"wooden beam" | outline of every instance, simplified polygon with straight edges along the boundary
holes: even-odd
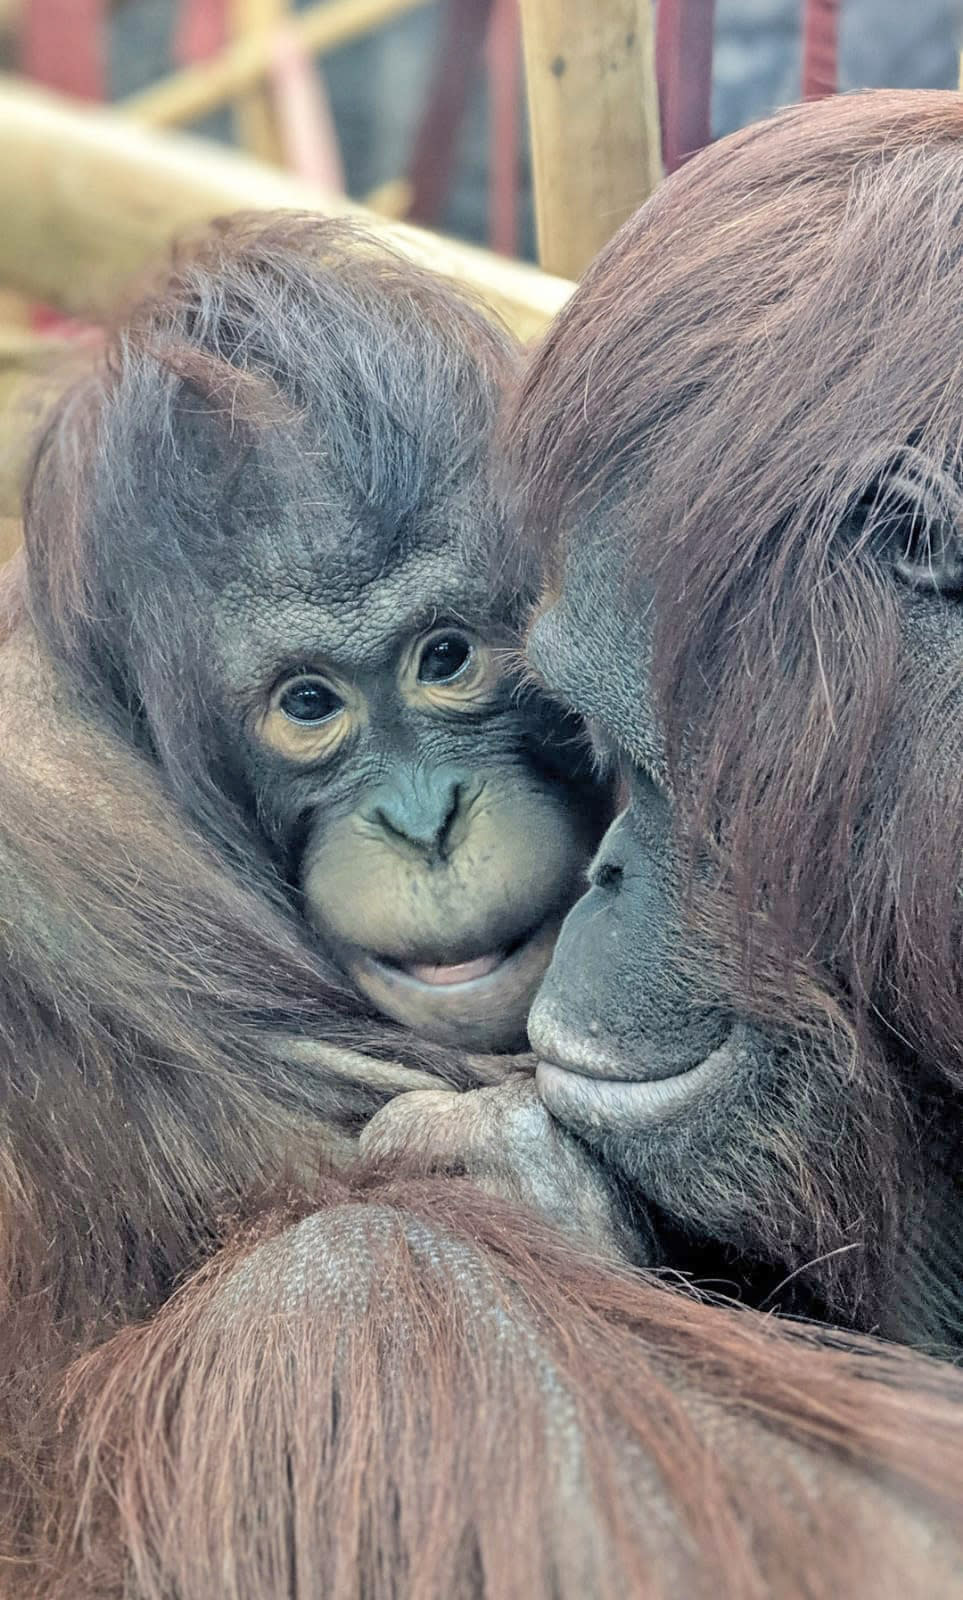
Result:
[[[522,263],[506,261],[483,250],[400,223],[382,220],[341,196],[320,196],[313,186],[231,150],[189,136],[145,130],[109,110],[80,108],[16,81],[0,78],[0,286],[18,290],[68,313],[94,320],[111,311],[133,276],[150,264],[177,233],[233,210],[289,208],[357,216],[378,236],[408,256],[462,282],[497,311],[522,340],[537,336],[570,295],[571,285]]]
[[[19,547],[21,542],[22,532],[20,521],[15,517],[7,517],[0,515],[0,566],[10,559]]]
[[[120,102],[118,107],[153,127],[177,127],[196,121],[260,84],[271,63],[264,36],[259,33],[240,36],[213,59],[187,68]],[[292,36],[306,53],[316,55],[328,53],[428,4],[434,0],[327,0],[290,17]]]
[[[367,192],[364,198],[365,207],[384,218],[402,218],[410,213],[412,202],[412,188],[408,178],[400,177],[386,180]]]
[[[521,0],[539,255],[544,269],[571,278],[578,277],[623,221],[648,197],[661,176],[660,137],[651,0],[594,0],[589,18],[585,7],[562,0]]]
[[[82,342],[34,333],[23,327],[0,326],[0,426],[2,430],[2,447],[0,451],[0,565],[19,543],[19,515],[22,481],[36,431],[45,412],[70,378],[86,368],[90,357]]]
[[[282,165],[282,149],[270,86],[264,80],[244,92],[233,105],[233,119],[236,138],[241,148],[259,159],[278,165]],[[237,40],[254,38],[269,50],[271,37],[288,17],[288,0],[232,0],[229,13],[232,32]]]

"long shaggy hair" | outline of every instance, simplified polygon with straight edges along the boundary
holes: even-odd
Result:
[[[818,1135],[830,1178],[822,1238],[839,1244],[857,1226],[867,1251],[837,1258],[839,1276],[863,1273],[867,1308],[907,1270],[899,1256],[930,1162],[954,1175],[963,1071],[963,921],[959,888],[963,846],[963,698],[958,664],[933,623],[932,650],[906,645],[905,606],[939,615],[939,603],[900,594],[890,575],[901,537],[963,531],[963,106],[956,94],[874,92],[792,108],[703,152],[675,174],[604,250],[529,366],[510,425],[527,529],[559,573],[568,541],[626,528],[629,585],[652,606],[651,696],[665,742],[700,978],[714,970],[722,994],[789,1044],[807,1085],[846,1072],[873,1170],[834,1173],[833,1136]],[[955,1243],[948,1258],[917,1260],[921,1300],[955,1298],[960,1265]],[[951,1218],[937,1256],[960,1231]],[[864,1216],[851,1215],[857,1185]]]
[[[0,1465],[4,1531],[30,1510],[49,1423],[47,1378],[82,1347],[162,1303],[180,1277],[208,1256],[226,1224],[245,1215],[251,1193],[289,1173],[314,1172],[320,1151],[342,1143],[399,1087],[433,1079],[464,1087],[479,1081],[470,1061],[377,1019],[310,939],[241,807],[213,783],[206,762],[217,733],[201,681],[211,642],[198,617],[203,584],[223,582],[244,543],[226,534],[212,551],[212,506],[255,444],[269,442],[279,473],[322,442],[346,495],[397,518],[400,539],[414,486],[432,473],[439,494],[459,465],[459,417],[472,460],[485,450],[500,375],[514,362],[512,343],[456,288],[397,259],[347,224],[300,216],[235,218],[189,246],[110,336],[94,374],[71,389],[41,437],[25,500],[26,567],[19,559],[0,580],[0,1072]],[[173,419],[185,405],[196,421],[197,457],[179,458]]]
[[[279,1030],[369,1046],[375,1082],[390,1044],[314,962],[257,874],[235,873],[173,807],[148,754],[159,749],[187,815],[204,821],[213,799],[195,780],[184,739],[177,661],[196,662],[190,595],[195,482],[188,481],[169,566],[160,528],[141,573],[124,549],[124,523],[136,510],[104,452],[127,443],[113,401],[174,334],[169,371],[253,426],[264,394],[292,418],[301,402],[285,381],[284,296],[269,294],[279,348],[269,351],[248,291],[242,233],[237,271],[213,248],[214,281],[174,277],[172,311],[157,302],[145,345],[120,348],[41,451],[27,511],[32,606],[43,647],[26,630],[18,573],[8,581],[10,644],[0,655],[4,768],[0,810],[0,902],[6,958],[0,1019],[0,1198],[4,1249],[0,1455],[5,1590],[31,1599],[282,1600],[324,1592],[335,1600],[560,1600],[677,1594],[815,1600],[857,1591],[869,1571],[877,1593],[904,1596],[922,1570],[933,1594],[943,1587],[924,1538],[930,1520],[951,1529],[963,1473],[958,1376],[903,1355],[772,1328],[581,1257],[568,1242],[454,1181],[386,1173],[313,1179],[330,1125],[362,1120],[384,1094],[360,1071],[350,1079],[271,1049]],[[187,374],[184,348],[228,285],[244,320],[225,373],[203,339]],[[186,583],[181,637],[156,638],[156,598],[170,570]],[[92,442],[116,502],[75,492],[76,440]],[[471,1082],[471,1063],[428,1049],[415,1058],[450,1081]],[[324,368],[352,423],[365,421],[354,378]],[[281,242],[265,283],[303,285]],[[130,638],[108,624],[113,595],[128,594]],[[291,1195],[264,1200],[288,1159]],[[248,405],[247,352],[257,349],[256,397]],[[160,710],[143,717],[148,676]],[[486,342],[469,313],[466,339]]]
[[[946,1575],[963,1460],[963,1384],[956,1373],[898,1351],[771,1326],[756,1315],[700,1305],[687,1295],[592,1260],[552,1231],[454,1180],[359,1172],[294,1196],[246,1232],[147,1326],[126,1331],[78,1367],[68,1384],[64,1543],[48,1552],[41,1595],[272,1600],[323,1593],[332,1600],[605,1600],[724,1596],[728,1600],[827,1600],[841,1594],[949,1594]]]
[[[535,400],[535,421],[522,437],[531,525],[547,541],[612,496],[639,506],[634,556],[655,585],[655,685],[680,807],[693,838],[725,843],[727,878],[747,948],[775,938],[804,971],[811,952],[826,957],[861,1016],[877,1008],[936,1073],[963,1085],[959,880],[963,846],[963,722],[957,673],[947,673],[921,704],[906,673],[896,596],[873,555],[893,513],[892,497],[876,487],[907,472],[958,519],[963,508],[963,371],[957,357],[963,331],[963,105],[955,94],[875,92],[791,109],[698,155],[618,233],[561,317],[528,376],[519,408]],[[783,1017],[785,986],[769,997],[762,982],[756,996]]]

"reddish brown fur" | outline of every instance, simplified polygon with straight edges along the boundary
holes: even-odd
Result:
[[[431,339],[453,372],[475,373],[483,390],[512,356],[509,340],[451,286],[384,253],[346,224],[289,217],[235,220],[183,255],[131,319],[116,329],[95,375],[71,390],[41,442],[26,503],[27,573],[18,561],[0,584],[0,1282],[5,1305],[0,1338],[0,1525],[6,1550],[30,1536],[49,1429],[45,1402],[66,1360],[127,1321],[162,1305],[176,1281],[206,1258],[223,1223],[244,1216],[251,1192],[289,1172],[313,1171],[319,1152],[349,1139],[406,1077],[379,1079],[376,1056],[463,1086],[479,1081],[473,1062],[402,1032],[370,1010],[308,937],[302,921],[281,895],[260,843],[202,769],[206,745],[184,702],[184,665],[207,641],[160,625],[133,578],[149,651],[171,668],[172,702],[151,735],[171,748],[167,773],[159,772],[116,679],[121,546],[104,550],[104,529],[88,518],[94,469],[117,469],[116,500],[126,504],[128,460],[110,460],[98,428],[122,369],[160,384],[157,369],[178,373],[215,402],[228,399],[237,430],[276,426],[282,405],[272,386],[198,349],[191,317],[213,316],[228,283],[254,323],[284,299],[310,323],[299,287],[314,274],[335,293],[327,322],[312,301],[318,339],[337,329],[337,295],[368,297]],[[316,1041],[366,1053],[364,1074],[335,1071],[310,1049]],[[154,546],[161,588],[187,584],[169,541]],[[386,441],[364,436],[372,461],[372,492],[391,487]],[[372,313],[370,365],[379,374],[383,331]],[[174,622],[183,622],[190,608],[174,604]]]
[[[324,1185],[270,1216],[176,1297],[152,1325],[121,1335],[73,1374],[71,1418],[79,1427],[75,1474],[66,1480],[77,1534],[62,1557],[67,1595],[122,1596],[129,1560],[138,1597],[205,1596],[250,1600],[323,1592],[333,1600],[411,1595],[423,1600],[694,1596],[950,1595],[963,1449],[963,1382],[954,1374],[901,1353],[858,1346],[846,1354],[747,1314],[701,1306],[687,1296],[580,1256],[566,1241],[457,1182],[391,1178],[375,1173]],[[294,1224],[320,1207],[323,1223],[303,1263],[290,1255]],[[282,1251],[244,1282],[243,1261],[273,1238]],[[906,1508],[915,1502],[930,1509],[918,1527]]]
[[[452,1181],[379,1176],[306,1181],[333,1126],[351,1130],[385,1094],[271,1053],[270,1029],[364,1045],[373,1027],[319,968],[270,898],[231,873],[175,810],[149,765],[111,724],[78,713],[20,612],[20,575],[12,574],[3,598],[10,611],[0,661],[5,970],[0,1016],[3,1448],[4,1591],[13,1595],[195,1600],[275,1600],[324,1592],[334,1600],[505,1600],[678,1595],[820,1599],[858,1592],[869,1573],[874,1595],[945,1594],[963,1464],[961,1380],[894,1351],[830,1348],[579,1257],[567,1242]],[[76,550],[66,549],[51,590],[67,631],[87,619],[85,575]],[[413,1045],[414,1060],[459,1084],[472,1081],[471,1064]],[[318,1211],[313,1290],[293,1225]],[[294,1171],[292,1200],[272,1210],[250,1198]],[[943,1519],[934,1549],[919,1541]],[[564,1445],[583,1456],[568,1474]]]
[[[640,212],[601,256],[529,372],[524,398],[551,397],[540,415],[526,408],[525,461],[533,525],[547,540],[610,490],[642,473],[638,558],[658,582],[657,683],[675,769],[686,760],[680,796],[698,836],[723,826],[737,902],[750,921],[762,903],[790,951],[833,948],[847,989],[865,1009],[881,999],[927,1062],[957,1086],[963,1084],[962,950],[956,885],[963,852],[963,760],[946,758],[947,729],[935,706],[901,712],[897,610],[869,561],[841,548],[840,528],[853,503],[890,459],[894,441],[910,442],[950,465],[963,459],[963,381],[955,355],[963,329],[963,264],[957,244],[963,104],[956,94],[878,92],[792,109],[701,154]],[[729,420],[725,454],[706,471],[708,420],[715,436]],[[700,305],[701,334],[672,318],[676,303]],[[763,982],[758,998],[784,1021],[785,984],[772,993]],[[862,835],[869,798],[872,835]]]

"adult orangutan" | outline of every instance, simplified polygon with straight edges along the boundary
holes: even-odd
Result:
[[[441,1126],[437,1155],[332,1179],[317,1175],[333,1130],[355,1129],[386,1096],[415,1082],[473,1083],[484,1069],[453,1052],[384,1031],[333,977],[290,906],[296,881],[349,972],[358,937],[332,925],[319,862],[327,810],[358,803],[316,775],[325,759],[356,754],[391,713],[419,763],[447,761],[445,735],[415,739],[431,685],[471,673],[474,742],[428,840],[410,834],[427,805],[413,772],[403,818],[380,797],[366,825],[443,861],[462,841],[479,752],[514,773],[521,803],[546,769],[567,772],[571,812],[545,798],[538,824],[571,830],[565,860],[576,860],[591,825],[577,826],[586,790],[574,747],[551,751],[549,714],[498,696],[487,633],[512,623],[525,590],[486,516],[483,424],[502,368],[478,319],[431,279],[340,252],[340,234],[319,230],[317,273],[285,231],[229,235],[212,268],[185,267],[163,302],[116,341],[107,371],[66,405],[41,451],[27,503],[28,576],[8,580],[0,814],[4,853],[3,1116],[5,1495],[14,1593],[189,1600],[294,1596],[543,1597],[850,1593],[871,1573],[875,1593],[950,1595],[959,1570],[960,1381],[900,1353],[833,1348],[691,1300],[594,1260],[478,1185],[528,1199],[603,1242],[624,1240],[619,1192],[520,1080],[462,1100],[505,1145],[481,1163],[465,1151],[474,1187],[453,1176]],[[573,882],[552,839],[535,838],[524,871],[525,912],[545,922]],[[421,675],[454,568],[467,596],[444,624],[445,651],[476,626],[456,673]],[[373,528],[386,560],[336,563],[326,535]],[[325,554],[363,601],[324,621]],[[427,613],[417,633],[391,559],[420,568]],[[114,1328],[160,1306],[154,1318],[91,1348]],[[354,518],[326,519],[347,483]],[[510,954],[483,914],[484,952]],[[473,952],[433,947],[434,967]],[[278,629],[299,634],[275,665]]]
[[[963,102],[953,93],[876,93],[801,106],[713,146],[672,178],[603,252],[531,363],[512,423],[528,533],[545,547],[551,571],[528,651],[538,677],[592,723],[601,760],[622,770],[631,798],[594,859],[589,893],[570,915],[529,1023],[543,1102],[651,1208],[670,1259],[767,1301],[783,1278],[797,1308],[936,1349],[959,1343],[963,1328],[963,1234],[960,1199],[963,1062],[963,366]]]

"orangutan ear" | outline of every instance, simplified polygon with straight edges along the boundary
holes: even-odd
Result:
[[[941,467],[936,469],[920,452],[907,450],[891,472],[887,473],[876,488],[871,515],[881,549],[899,580],[912,588],[933,594],[963,594],[963,489],[952,473]]]

